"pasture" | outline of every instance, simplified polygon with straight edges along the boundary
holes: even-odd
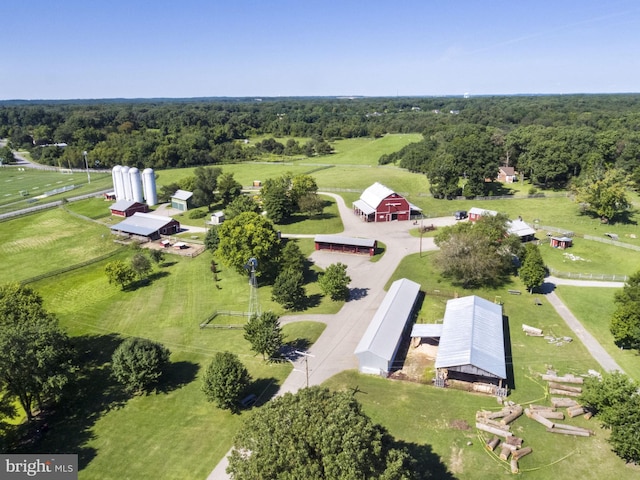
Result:
[[[105,280],[104,260],[30,284],[43,296],[46,308],[56,314],[82,354],[78,393],[52,416],[50,431],[37,447],[38,451],[74,451],[80,453],[81,479],[136,478],[205,478],[226,452],[245,414],[232,415],[207,403],[200,391],[200,374],[216,352],[228,350],[237,353],[255,380],[251,388],[265,402],[292,370],[289,364],[267,364],[252,353],[240,330],[197,328],[215,310],[245,310],[248,304],[247,277],[221,268],[218,289],[209,269],[210,253],[192,259],[168,255],[163,265],[155,268],[149,283],[125,292]],[[400,439],[434,451],[460,480],[485,478],[506,473],[504,464],[489,456],[474,428],[465,429],[463,421],[473,426],[475,410],[498,408],[492,398],[451,390],[439,390],[426,385],[373,378],[349,370],[327,381],[328,387],[356,389],[366,413]],[[222,165],[223,171],[230,171],[244,185],[289,171],[313,174],[321,188],[362,190],[377,181],[406,194],[430,216],[450,215],[453,211],[477,205],[581,233],[619,232],[621,236],[634,230],[628,225],[601,225],[595,220],[577,215],[577,206],[565,197],[474,202],[435,200],[429,197],[426,177],[391,166],[376,166],[381,148],[380,139],[338,144],[334,157],[335,166],[264,164]],[[504,302],[512,348],[514,386],[510,401],[544,403],[547,391],[535,376],[551,365],[560,372],[580,374],[598,365],[577,339],[558,348],[537,337],[525,337],[520,328],[523,322],[560,337],[573,334],[545,300],[539,307],[528,294],[509,295],[508,289],[525,290],[517,278],[503,287],[470,292],[455,288],[432,269],[431,253],[406,257],[388,282],[405,276],[419,282],[427,293],[417,317],[421,323],[440,321],[448,296],[473,293]],[[0,229],[0,261],[4,267],[0,282],[20,280],[78,262],[93,259],[115,247],[110,238],[108,227],[73,216],[61,208],[6,221]],[[550,435],[524,417],[515,423],[516,430],[535,451],[520,462],[526,479],[545,480],[564,478],[601,479],[603,472],[626,479],[637,473],[612,454],[596,422],[574,421],[596,431],[596,436],[588,439]],[[124,397],[109,375],[110,354],[125,336],[143,336],[163,343],[172,351],[172,365],[160,393],[132,398]],[[628,372],[640,372],[640,360],[630,352],[616,352],[605,335],[613,290],[559,288],[559,295]],[[284,233],[333,233],[340,225],[334,201],[328,198],[327,218],[302,219],[276,227]],[[322,324],[303,322],[284,326],[288,341],[311,343],[322,333]],[[106,223],[103,200],[93,199],[67,205],[74,212]],[[316,302],[306,313],[334,313],[342,306],[321,297],[317,283],[310,283],[306,291]],[[598,269],[609,264],[623,266],[637,252],[615,248],[597,262]],[[261,308],[284,313],[271,299],[270,286],[259,287]],[[190,175],[191,169],[158,172],[160,185]],[[313,251],[312,239],[301,239],[297,242],[306,255]],[[127,261],[134,252],[126,248],[113,256]],[[360,197],[358,192],[344,192],[346,204]],[[352,148],[354,160],[337,157]],[[217,318],[216,323],[235,323],[234,319]]]

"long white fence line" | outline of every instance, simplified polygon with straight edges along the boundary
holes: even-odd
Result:
[[[578,279],[582,280],[605,281],[626,282],[630,278],[626,275],[610,274],[597,274],[583,273],[565,272],[559,271],[551,267],[547,267],[549,273],[559,278]]]

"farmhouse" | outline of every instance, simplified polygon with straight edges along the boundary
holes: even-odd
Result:
[[[376,182],[365,190],[361,195],[359,200],[353,202],[353,208],[354,214],[358,215],[363,220],[369,222],[383,222],[397,220],[410,220],[412,212],[419,213],[421,209],[407,201],[403,196],[393,191],[380,183]]]
[[[435,365],[438,378],[456,378],[464,380],[477,379],[487,382],[496,383],[506,379],[506,366],[502,310],[502,306],[474,295],[449,300],[446,307]]]
[[[364,373],[387,376],[392,369],[395,357],[403,339],[403,335],[412,317],[414,308],[419,297],[420,284],[404,278],[394,282],[379,307],[355,350],[355,354],[359,362],[359,370]]]
[[[119,223],[111,227],[112,233],[123,236],[143,239],[148,240],[156,240],[162,235],[170,235],[180,232],[180,223],[172,218],[153,214],[138,212]]]
[[[138,212],[145,213],[149,211],[148,205],[134,201],[126,200],[119,200],[110,206],[111,215],[125,217],[129,217],[133,215]]]
[[[513,183],[517,181],[518,175],[514,168],[515,167],[509,167],[503,166],[499,168],[497,179],[499,182],[506,183]]]
[[[178,189],[171,198],[171,207],[182,211],[186,211],[192,207],[192,201],[193,193],[188,191]]]
[[[315,250],[328,250],[334,252],[350,253],[374,255],[377,247],[377,241],[372,239],[358,238],[335,235],[322,235],[320,234],[315,236]]]

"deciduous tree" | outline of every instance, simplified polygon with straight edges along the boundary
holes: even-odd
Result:
[[[364,414],[360,405],[350,392],[330,392],[327,388],[311,387],[300,391],[295,394],[287,393],[267,403],[247,419],[235,437],[227,471],[235,480],[274,479],[284,478],[299,479],[379,479],[392,480],[426,478],[426,473],[419,470],[407,451],[395,445],[394,440],[382,426],[375,424]]]
[[[612,220],[617,216],[628,210],[631,205],[627,196],[627,188],[629,184],[627,177],[622,171],[615,169],[610,169],[602,174],[597,174],[589,178],[583,179],[574,190],[576,194],[576,201],[581,202],[585,207],[586,211],[592,212],[599,216],[602,220],[607,222]]]
[[[218,194],[224,205],[227,205],[242,194],[242,185],[234,178],[233,173],[223,173],[218,177],[217,184]]]
[[[613,335],[615,343],[620,347],[640,350],[640,271],[629,277],[622,290],[615,293],[614,301],[616,308],[613,314],[610,324],[610,330]]]
[[[276,278],[272,288],[272,300],[278,303],[288,310],[299,310],[303,309],[307,299],[306,292],[304,285],[304,279],[302,271],[298,269],[290,269],[283,269]]]
[[[108,262],[105,267],[105,272],[110,284],[114,283],[120,285],[123,291],[135,278],[136,274],[131,266],[120,260],[113,260],[115,261]]]
[[[138,279],[142,279],[146,277],[152,270],[152,266],[149,258],[145,255],[141,253],[136,253],[131,260],[131,268],[135,274]]]
[[[242,363],[237,355],[230,352],[218,352],[214,357],[204,373],[202,387],[201,387],[208,401],[216,404],[219,408],[232,410],[233,411],[237,410],[237,404],[239,397],[251,382],[251,377],[247,369]]]
[[[157,385],[164,370],[169,362],[170,351],[161,344],[144,338],[128,337],[117,347],[112,356],[112,372],[115,378],[124,386],[125,390],[134,393],[151,391]]]
[[[280,255],[280,242],[276,231],[272,223],[261,215],[251,212],[245,212],[230,220],[225,222],[218,227],[219,241],[216,253],[222,264],[235,269],[239,273],[245,272],[245,266],[250,258],[255,258],[258,262],[257,276],[265,275],[274,277],[277,270],[277,261]]]
[[[248,195],[240,195],[235,198],[224,209],[226,221],[234,218],[240,214],[246,212],[260,213],[260,207],[256,201],[252,197]]]
[[[338,263],[329,265],[324,272],[320,274],[318,281],[320,287],[324,294],[329,296],[333,301],[348,300],[350,292],[348,286],[352,279],[347,274],[347,266],[339,262]]]
[[[278,316],[270,311],[266,311],[258,315],[254,314],[245,325],[244,330],[244,338],[250,342],[252,351],[262,355],[263,359],[270,358],[276,354],[283,345],[283,335]]]
[[[35,291],[28,287],[17,284],[7,284],[0,287],[0,390],[4,390],[10,397],[18,400],[29,420],[33,419],[33,408],[36,404],[41,410],[47,401],[58,399],[66,385],[71,382],[76,368],[73,363],[74,354],[68,336],[59,328],[56,317],[44,309],[42,299]]]

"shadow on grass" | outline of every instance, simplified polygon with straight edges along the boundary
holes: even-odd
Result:
[[[258,378],[250,385],[245,394],[254,393],[257,397],[256,406],[263,405],[273,398],[277,393],[280,387],[278,380],[272,377],[267,378]]]
[[[40,452],[57,453],[78,453],[79,469],[84,469],[96,455],[96,450],[86,445],[93,437],[92,427],[102,415],[115,408],[121,408],[130,397],[115,380],[111,375],[110,363],[112,354],[122,341],[121,337],[113,334],[106,335],[89,335],[71,339],[78,353],[77,362],[79,368],[74,385],[56,407],[42,413],[39,420],[46,426],[46,432],[38,441],[19,447],[15,451],[21,453],[36,453]]]
[[[174,390],[178,389],[187,384],[192,382],[195,379],[199,369],[199,365],[193,362],[181,361],[179,362],[170,362],[167,366],[156,389],[157,392],[162,393],[169,393]]]
[[[314,294],[307,296],[306,300],[304,304],[304,308],[301,310],[305,310],[311,308],[316,307],[320,304],[323,297],[321,294]]]
[[[406,442],[401,440],[394,441],[396,447],[407,451],[415,463],[414,467],[414,471],[418,473],[418,478],[424,479],[455,480],[456,477],[448,471],[447,467],[442,461],[439,455],[433,451],[431,445],[427,444],[422,445],[410,442]]]
[[[141,288],[151,285],[155,281],[161,278],[167,277],[171,274],[166,271],[158,271],[154,272],[145,278],[137,280],[133,282],[126,286],[125,291],[134,291]]]
[[[510,326],[509,317],[503,314],[503,332],[505,359],[506,378],[506,382],[510,389],[516,390],[514,369],[513,366],[513,359],[511,339],[510,330]]]

